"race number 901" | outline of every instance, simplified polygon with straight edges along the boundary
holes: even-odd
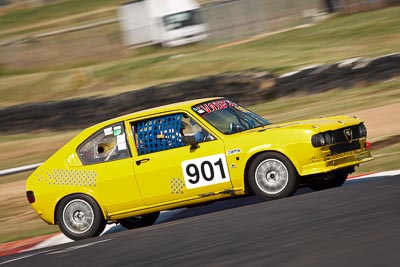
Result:
[[[182,169],[185,181],[185,184],[188,189],[196,188],[211,185],[230,181],[230,179],[225,156],[224,154],[215,155],[184,161],[182,163]]]

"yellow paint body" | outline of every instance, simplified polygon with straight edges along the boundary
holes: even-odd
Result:
[[[315,148],[311,143],[311,137],[320,132],[339,129],[361,123],[361,119],[345,116],[338,116],[280,124],[274,124],[229,135],[224,135],[192,110],[193,105],[214,99],[199,99],[150,109],[134,113],[103,122],[84,130],[53,155],[27,179],[26,191],[34,191],[35,201],[32,206],[41,218],[49,224],[57,224],[55,216],[57,205],[61,199],[72,194],[87,194],[98,203],[107,221],[112,221],[146,213],[193,205],[238,195],[246,194],[246,168],[254,156],[262,152],[273,151],[284,154],[292,163],[300,176],[330,172],[334,170],[356,165],[373,159],[366,147],[366,137],[358,139],[361,145],[359,149],[331,156],[328,146]],[[172,114],[183,111],[192,117],[205,129],[214,136],[215,140],[199,144],[198,148],[194,149],[189,145],[139,156],[130,125],[131,122],[166,114]],[[78,147],[95,132],[121,121],[126,129],[127,144],[131,156],[123,159],[88,165],[83,164],[77,152]],[[218,154],[225,154],[230,180],[226,182],[190,189],[185,185],[181,165],[183,161],[205,157]]]

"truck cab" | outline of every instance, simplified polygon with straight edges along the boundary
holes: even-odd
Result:
[[[191,43],[201,41],[207,38],[207,27],[202,18],[199,4],[194,0],[143,0],[126,3],[120,6],[119,11],[120,23],[125,46],[143,46],[147,45],[160,44],[165,47],[172,47]]]

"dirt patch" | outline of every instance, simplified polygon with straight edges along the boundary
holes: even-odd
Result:
[[[0,203],[2,203],[2,207],[8,200],[19,198],[17,199],[25,198],[25,180],[21,181],[18,181],[1,185],[0,188]],[[26,203],[28,203],[27,201],[26,199]]]
[[[12,158],[22,157],[26,155],[26,151],[29,151],[29,153],[46,153],[50,150],[55,151],[61,147],[66,142],[60,142],[58,143],[52,143],[44,147],[45,146],[41,146],[34,144],[33,144],[29,147],[25,147],[24,150],[12,150],[6,153],[1,152],[0,156],[0,160],[6,160]]]
[[[365,121],[368,131],[368,137],[369,141],[374,142],[382,140],[387,139],[400,132],[400,103],[397,103],[389,105],[369,109],[356,112],[352,112]]]
[[[374,142],[373,147],[375,149],[379,149],[388,146],[393,145],[399,143],[400,143],[400,135],[396,135],[385,139]]]

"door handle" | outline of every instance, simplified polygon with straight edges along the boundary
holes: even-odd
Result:
[[[145,163],[149,161],[151,159],[147,158],[145,159],[137,160],[136,163],[138,166],[142,163]]]

